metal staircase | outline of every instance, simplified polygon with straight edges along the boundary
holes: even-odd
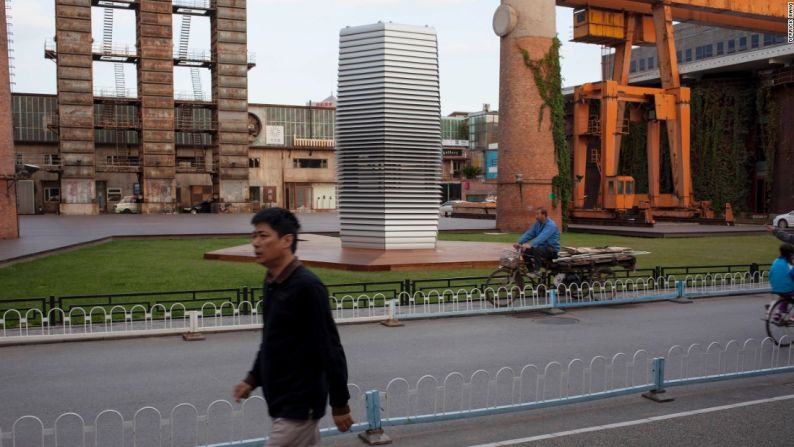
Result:
[[[110,8],[104,8],[103,33],[102,49],[104,54],[108,55],[112,54],[113,39],[114,9]],[[116,62],[114,65],[114,74],[116,94],[117,97],[124,97],[126,92],[125,81],[124,64]]]
[[[178,49],[178,58],[183,61],[188,58],[190,33],[191,27],[191,15],[182,15],[179,44]],[[199,67],[191,67],[190,69],[191,81],[193,89],[194,100],[198,101],[203,99],[203,92]]]
[[[9,65],[9,78],[11,91],[15,91],[15,68],[14,45],[14,41],[12,9],[12,0],[6,0],[6,16],[7,38],[8,59]]]
[[[185,61],[188,57],[191,26],[191,15],[181,15],[181,22],[179,43],[178,50],[178,59]],[[201,80],[200,71],[198,67],[190,67],[190,74],[194,100],[199,101],[203,99],[202,85]],[[193,130],[197,127],[195,122],[196,118],[195,110],[191,107],[184,106],[180,108],[178,119],[182,121],[183,126]],[[190,132],[191,142],[193,146],[200,146],[202,142],[202,135],[198,132]]]

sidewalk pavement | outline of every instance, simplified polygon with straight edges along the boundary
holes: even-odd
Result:
[[[68,248],[102,241],[112,237],[183,236],[199,236],[248,235],[251,230],[249,214],[215,214],[135,215],[109,214],[93,216],[68,216],[50,215],[20,216],[20,238],[15,240],[0,240],[0,265],[6,262]],[[303,233],[337,233],[339,229],[338,213],[303,213],[298,215]],[[471,230],[476,231],[491,230],[495,229],[495,221],[489,220],[450,218],[439,217],[439,230]]]

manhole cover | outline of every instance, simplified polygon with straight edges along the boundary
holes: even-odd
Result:
[[[576,324],[580,321],[578,319],[570,317],[549,317],[547,318],[543,318],[535,320],[535,321],[540,324],[561,325],[565,325]]]
[[[639,304],[629,303],[627,304],[622,304],[612,305],[613,308],[628,309],[641,307],[640,306]]]
[[[540,319],[546,317],[546,315],[538,313],[539,312],[522,312],[524,313],[520,313],[510,314],[509,317],[519,319]]]

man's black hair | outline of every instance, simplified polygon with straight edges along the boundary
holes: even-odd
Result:
[[[547,216],[548,216],[548,214],[547,210],[543,207],[538,207],[536,210],[536,211],[541,213],[542,215]]]
[[[292,253],[295,253],[297,249],[298,233],[300,229],[300,225],[295,215],[287,209],[274,207],[264,209],[256,213],[250,223],[255,226],[259,224],[267,224],[277,233],[280,238],[288,234],[293,234],[293,241],[291,247]]]
[[[781,257],[785,258],[789,264],[794,263],[794,246],[788,243],[784,243],[779,247]]]

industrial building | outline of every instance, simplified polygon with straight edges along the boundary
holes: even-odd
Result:
[[[140,199],[142,213],[173,212],[187,196],[210,195],[221,208],[231,211],[249,211],[247,73],[254,65],[247,51],[245,2],[233,0],[55,0],[55,39],[45,45],[44,56],[57,64],[57,99],[28,97],[25,101],[41,103],[49,112],[43,118],[49,131],[42,139],[46,142],[57,142],[57,146],[36,154],[55,167],[43,187],[44,201],[65,214],[94,214],[107,210],[110,203],[121,195],[132,194]],[[114,18],[119,11],[133,12],[135,22],[135,40],[120,43],[113,37]],[[192,20],[209,20],[211,38],[208,48],[195,50],[188,47]],[[92,80],[96,64],[113,64],[116,85],[110,89],[97,89]],[[174,96],[174,70],[179,67],[191,70],[194,91],[189,95]],[[101,40],[95,39],[92,23],[93,8],[102,8],[104,21]],[[200,82],[200,70],[210,70],[212,80],[211,95],[204,94]],[[127,89],[124,64],[134,64],[137,88]],[[19,194],[25,201],[19,208],[24,211],[30,194],[29,185],[21,184]],[[173,23],[178,16],[181,27],[180,39],[175,46]],[[177,142],[191,142],[177,151]]]
[[[331,210],[336,208],[335,151],[334,135],[335,111],[332,97],[319,103],[323,106],[297,106],[248,104],[245,165],[248,203],[250,210],[265,206],[281,206],[296,210]],[[17,165],[30,164],[41,168],[29,178],[19,181],[18,190],[20,214],[59,213],[62,196],[61,181],[65,166],[64,159],[59,150],[59,134],[46,125],[47,119],[57,108],[57,97],[53,95],[14,93],[12,97],[13,127]],[[113,212],[113,207],[124,197],[139,195],[141,174],[140,143],[138,133],[134,131],[119,132],[98,128],[94,130],[96,207],[98,213]],[[212,157],[211,135],[180,132],[175,137],[175,190],[172,207],[179,210],[205,200],[213,200],[213,178],[217,166]],[[210,127],[212,114],[207,109],[194,111],[183,125],[193,128]],[[135,122],[139,112],[136,103],[117,109],[117,119]],[[102,116],[103,104],[96,104],[94,116]],[[178,104],[173,113],[180,113]]]
[[[248,103],[248,191],[251,210],[269,206],[279,206],[306,212],[335,210],[337,205],[336,187],[335,106],[336,98],[332,96],[321,101],[314,101],[305,106]],[[29,178],[19,180],[20,204],[20,214],[58,213],[60,209],[63,160],[59,152],[58,134],[45,123],[57,109],[57,97],[53,95],[25,93],[13,93],[12,97],[13,135],[16,148],[16,163],[34,165],[41,168]],[[96,161],[95,176],[98,213],[110,213],[121,199],[138,194],[140,166],[138,133],[134,131],[118,132],[95,128],[94,134]],[[469,122],[480,115],[476,113],[458,113],[450,117],[442,117],[443,136],[442,183],[442,200],[464,199],[481,201],[495,193],[495,182],[486,180],[484,175],[469,179],[464,178],[463,169],[469,163],[482,163],[482,150],[470,147]],[[180,210],[213,197],[211,175],[214,169],[211,154],[210,136],[178,132],[175,139],[175,210]],[[192,128],[207,127],[211,120],[211,113],[195,111],[190,117],[196,122],[185,124]],[[137,105],[117,109],[117,117],[134,121],[137,116]],[[496,128],[492,125],[484,141],[494,141]],[[102,116],[102,104],[95,105],[95,116]]]

